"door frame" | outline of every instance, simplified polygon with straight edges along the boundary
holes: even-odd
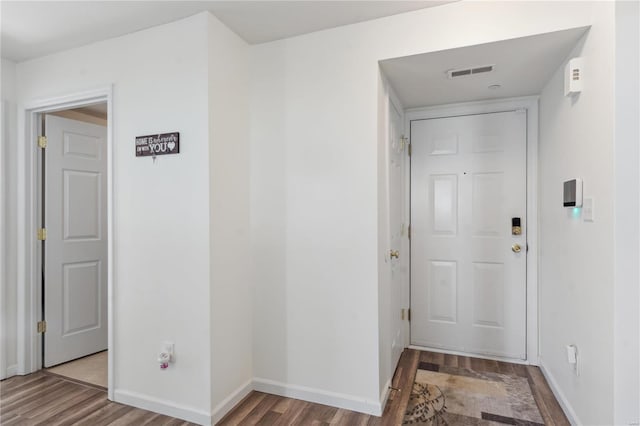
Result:
[[[405,204],[402,209],[402,221],[407,227],[410,222],[410,200],[409,196],[410,192],[410,164],[409,157],[406,153],[407,149],[404,149],[403,161],[405,162],[404,167],[404,174],[402,177],[402,188]],[[406,268],[407,272],[400,289],[402,301],[407,310],[410,308],[410,256],[401,256],[400,261],[401,268]],[[402,133],[405,138],[408,134],[404,124],[407,120],[406,111],[401,102],[392,88],[388,85],[388,102],[387,109],[394,108],[400,115],[400,119],[403,124]],[[402,330],[403,346],[406,348],[410,346],[410,326],[409,321],[403,321],[403,332]],[[410,253],[410,241],[403,238],[401,248],[400,246],[401,253]],[[387,131],[387,138],[389,137],[390,117],[389,111],[386,111],[388,126]],[[390,210],[390,205],[386,207]],[[387,178],[389,184],[389,175]],[[392,143],[389,139],[387,142]]]
[[[527,244],[528,244],[526,274],[526,360],[522,361],[496,357],[482,357],[506,360],[510,362],[539,365],[538,303],[538,155],[538,96],[528,96],[513,98],[451,104],[409,109],[405,111],[405,134],[408,134],[411,144],[411,122],[419,120],[491,113],[519,110],[526,110],[527,114],[526,138],[527,142],[527,166],[526,181],[527,195],[526,199],[527,227]],[[411,167],[411,161],[409,156],[409,180],[407,185],[408,207],[410,213],[411,203],[410,195],[411,187],[410,175]],[[433,351],[438,351],[459,354],[463,354],[455,351],[446,351],[434,348]],[[421,347],[409,345],[410,348],[421,349]],[[409,295],[412,289],[409,283]],[[411,260],[411,253],[409,249],[409,255]]]
[[[107,102],[107,266],[107,282],[108,372],[108,399],[113,400],[115,386],[114,339],[114,270],[114,179],[113,108],[113,90],[111,85],[102,88],[37,100],[19,106],[18,115],[18,224],[18,363],[18,374],[30,374],[42,368],[42,339],[36,328],[38,321],[42,319],[42,296],[40,275],[41,271],[41,247],[36,238],[41,206],[38,200],[41,190],[39,181],[41,161],[36,141],[39,134],[39,121],[44,113],[59,111],[102,102]]]

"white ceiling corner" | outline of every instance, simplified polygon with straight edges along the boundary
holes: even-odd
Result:
[[[452,1],[425,0],[399,1],[267,1],[88,1],[13,1],[1,0],[0,5],[1,37],[0,56],[18,62],[119,36],[181,19],[206,10],[212,12],[226,25],[249,43],[256,44],[299,35],[325,29],[440,5]]]
[[[540,94],[545,85],[588,29],[587,27],[577,28],[496,42],[380,61],[381,68],[405,108],[411,108]],[[447,70],[468,68],[495,64],[494,71],[488,73],[449,79],[447,75]],[[493,85],[500,85],[500,89],[489,89]]]

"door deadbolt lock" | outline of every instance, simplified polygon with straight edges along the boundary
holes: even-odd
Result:
[[[521,230],[521,220],[519,217],[516,217],[512,218],[512,235],[521,235],[522,231]]]
[[[393,258],[398,259],[399,257],[399,251],[397,250],[391,250],[390,253],[390,258]]]
[[[512,251],[516,253],[520,253],[521,251],[521,246],[518,244],[513,244],[512,247]]]

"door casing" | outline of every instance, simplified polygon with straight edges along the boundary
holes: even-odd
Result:
[[[108,247],[107,251],[108,273],[107,283],[108,305],[108,398],[113,400],[115,370],[114,355],[113,298],[114,278],[114,184],[113,173],[115,169],[114,162],[112,86],[34,101],[19,107],[18,139],[20,147],[18,151],[18,284],[18,374],[28,374],[40,370],[42,363],[42,340],[37,332],[37,322],[42,319],[42,293],[40,284],[41,264],[41,244],[35,237],[41,218],[40,203],[40,158],[36,141],[40,130],[40,118],[43,113],[65,110],[102,102],[107,102],[107,231]]]
[[[430,107],[409,109],[405,111],[405,133],[410,135],[411,121],[418,120],[518,110],[523,109],[527,110],[527,208],[527,220],[528,224],[527,239],[528,246],[527,257],[526,288],[526,304],[527,308],[526,321],[526,341],[527,357],[523,364],[539,365],[538,308],[538,216],[537,212],[538,198],[537,186],[538,166],[538,96],[523,97],[443,105]],[[410,210],[410,177],[405,186],[406,194]],[[466,355],[455,351],[441,351],[443,352]],[[509,362],[519,362],[509,358]],[[409,345],[413,348],[420,349],[420,347]],[[410,165],[406,169],[410,171]]]

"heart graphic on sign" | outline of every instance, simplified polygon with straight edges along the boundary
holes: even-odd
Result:
[[[173,151],[175,147],[176,143],[172,141],[167,143],[167,147],[168,147],[170,151]]]

